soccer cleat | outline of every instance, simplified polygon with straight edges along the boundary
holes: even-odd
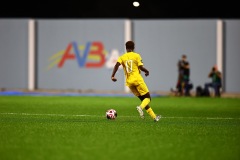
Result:
[[[140,116],[143,120],[144,118],[144,113],[141,107],[139,106],[136,107],[136,108],[139,113]]]
[[[156,122],[157,122],[161,119],[161,115],[157,115],[155,119],[153,120]]]

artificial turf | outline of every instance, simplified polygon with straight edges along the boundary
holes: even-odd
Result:
[[[159,122],[155,122],[145,113],[145,120],[140,119],[136,107],[139,103],[138,98],[128,97],[89,97],[37,96],[0,96],[0,159],[3,160],[63,160],[113,160],[142,160],[153,160],[151,159],[171,160],[175,159],[182,160],[190,159],[203,160],[240,160],[240,99],[236,98],[212,98],[158,97],[152,98],[150,105],[157,114],[161,114],[162,118]],[[119,116],[114,120],[107,120],[105,116],[105,111],[111,108],[115,109]]]

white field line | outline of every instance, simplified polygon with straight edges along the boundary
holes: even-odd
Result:
[[[0,114],[5,115],[17,115],[32,116],[68,116],[81,117],[92,116],[96,116],[94,115],[72,115],[58,114],[42,114],[28,113],[0,113]]]
[[[104,114],[103,116],[97,115],[89,115],[85,114],[81,115],[75,115],[59,114],[44,114],[28,113],[0,113],[0,115],[15,115],[32,116],[61,116],[65,117],[63,116],[82,117],[104,117]],[[163,117],[161,118],[170,119],[208,119],[221,120],[225,120],[230,119],[228,120],[240,119],[240,118],[226,117]],[[118,116],[121,117],[138,117],[136,116]]]

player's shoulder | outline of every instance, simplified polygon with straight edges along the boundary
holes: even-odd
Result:
[[[138,55],[141,55],[137,52],[131,52]]]
[[[121,56],[127,56],[131,55],[132,56],[136,56],[141,55],[139,53],[135,52],[126,52]]]
[[[137,52],[131,52],[132,55],[136,56],[140,56],[141,55]]]

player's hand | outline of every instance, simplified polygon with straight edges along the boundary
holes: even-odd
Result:
[[[118,80],[114,77],[111,78],[113,82],[116,82]]]
[[[148,76],[149,74],[148,70],[146,73],[145,71],[145,76]]]

